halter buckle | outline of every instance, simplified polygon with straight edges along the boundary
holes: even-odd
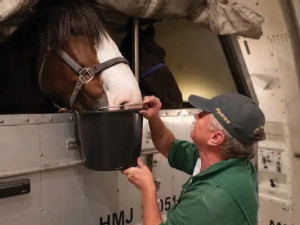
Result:
[[[92,69],[88,68],[85,67],[83,68],[78,72],[79,76],[79,82],[83,84],[87,84],[88,83],[94,79],[94,76],[90,70]]]

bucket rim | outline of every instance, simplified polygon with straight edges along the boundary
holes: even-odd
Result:
[[[143,110],[142,108],[140,109],[134,109],[120,110],[116,110],[104,111],[94,110],[84,111],[76,112],[76,114],[107,114],[122,113],[127,113],[132,112],[140,114],[139,111]]]

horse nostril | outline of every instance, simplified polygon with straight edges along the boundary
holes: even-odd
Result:
[[[125,102],[122,102],[120,105],[120,110],[125,110],[126,103],[127,104],[129,103]]]

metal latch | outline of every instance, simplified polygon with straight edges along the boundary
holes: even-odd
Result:
[[[66,148],[69,150],[78,150],[78,144],[76,139],[67,139],[66,142]]]

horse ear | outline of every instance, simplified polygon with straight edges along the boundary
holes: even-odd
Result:
[[[153,25],[154,24],[152,24],[148,25],[148,26],[145,30],[146,33],[150,36],[154,37],[155,33],[155,29]]]

